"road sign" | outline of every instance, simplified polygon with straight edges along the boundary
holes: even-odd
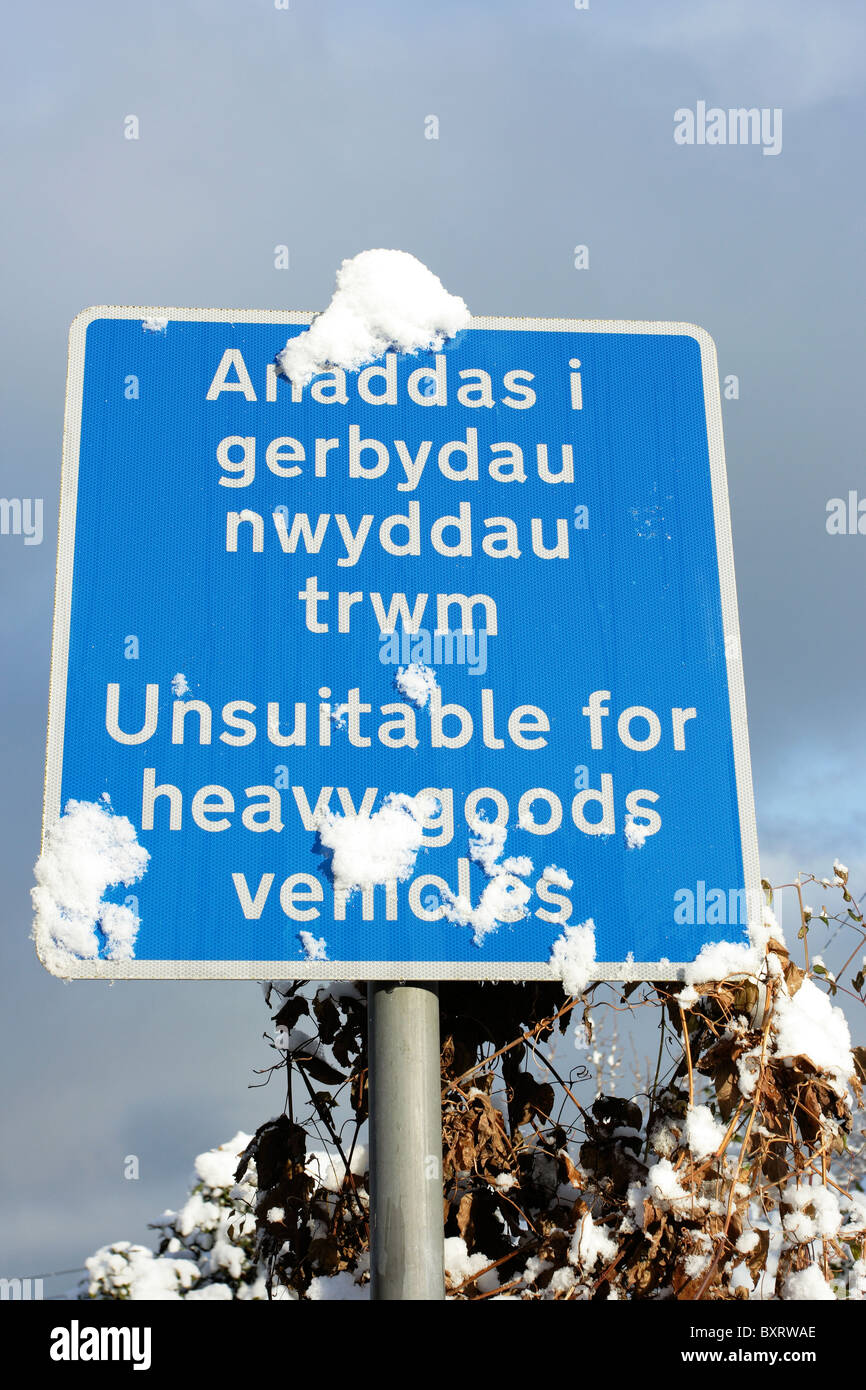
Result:
[[[71,799],[94,802],[106,793],[152,856],[141,883],[109,892],[141,918],[132,960],[82,960],[68,973],[101,978],[549,978],[551,948],[568,923],[595,922],[597,978],[670,978],[710,940],[742,940],[759,884],[715,350],[704,330],[675,323],[477,318],[439,353],[388,355],[360,373],[327,372],[300,390],[275,369],[275,355],[312,320],[305,313],[96,307],[78,316],[71,331],[45,811],[50,826]],[[334,890],[316,816],[378,812],[387,793],[414,795],[434,788],[440,804],[406,879],[350,896]],[[483,891],[505,866],[516,907],[485,927],[477,914]],[[507,828],[506,844],[478,854],[479,818]],[[426,705],[401,673],[412,664],[436,676]]]

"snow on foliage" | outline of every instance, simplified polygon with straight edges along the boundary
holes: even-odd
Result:
[[[772,939],[784,947],[784,938],[781,928],[769,907],[764,907],[760,922],[753,920],[748,923],[748,942],[710,942],[704,945],[695,960],[686,966],[684,976],[686,984],[693,987],[703,982],[717,982],[734,977],[757,977],[767,966],[767,948]]]
[[[200,1275],[195,1263],[187,1257],[157,1256],[149,1248],[127,1242],[119,1242],[114,1245],[102,1248],[84,1262],[89,1276],[82,1284],[81,1297],[138,1301],[156,1301],[175,1300],[185,1297]]]
[[[782,1299],[789,1301],[834,1301],[836,1297],[831,1286],[826,1282],[817,1265],[811,1264],[804,1269],[790,1273],[784,1281],[782,1293]]]
[[[668,1158],[662,1158],[648,1169],[646,1183],[646,1192],[660,1210],[684,1214],[689,1207],[694,1209],[695,1199],[688,1189],[683,1187],[679,1175]]]
[[[793,962],[776,927],[767,923],[763,948],[754,942],[754,973],[741,971],[694,985],[595,983],[563,1001],[563,981],[503,983],[440,982],[445,1287],[448,1300],[861,1300],[866,1292],[866,1136],[856,1104],[866,1056],[842,1031],[825,981]],[[183,1207],[158,1222],[163,1238],[156,1252],[121,1244],[99,1252],[89,1262],[84,1297],[265,1298],[269,1281],[282,1298],[318,1301],[365,1300],[368,1296],[370,1204],[366,1149],[368,1059],[365,995],[349,982],[316,985],[287,981],[266,986],[265,997],[280,1036],[273,1072],[283,1071],[288,1111],[197,1161],[194,1187]],[[601,1043],[605,1017],[622,1017],[624,1006],[655,1010],[665,1064],[654,1081],[637,1078],[633,1100],[603,1092],[600,1077],[576,1067],[564,1081],[553,1049],[581,1017],[594,1054],[616,1050]],[[476,862],[503,879],[505,835],[482,825],[476,833]],[[565,873],[551,866],[549,882]]]
[[[357,1301],[370,1299],[370,1284],[359,1285],[350,1273],[343,1271],[329,1277],[316,1276],[312,1279],[307,1292],[308,1299],[312,1301]]]
[[[153,1225],[162,1235],[158,1252],[123,1241],[103,1248],[85,1261],[87,1276],[78,1287],[77,1297],[96,1299],[163,1300],[229,1298],[264,1299],[266,1282],[253,1257],[256,1223],[250,1211],[250,1200],[255,1194],[254,1184],[236,1185],[234,1175],[239,1156],[251,1137],[239,1132],[231,1141],[196,1157],[193,1189],[178,1212],[168,1211]]]
[[[589,1274],[593,1272],[600,1261],[603,1267],[614,1259],[618,1252],[618,1244],[610,1236],[605,1228],[594,1223],[591,1214],[587,1213],[581,1220],[570,1243],[568,1257],[570,1263],[579,1266],[584,1273]]]
[[[114,961],[131,959],[140,920],[130,908],[102,900],[107,890],[120,884],[130,886],[143,877],[150,857],[148,851],[138,844],[135,829],[127,817],[114,815],[107,793],[100,802],[68,801],[65,813],[45,834],[43,852],[35,866],[36,885],[31,891],[35,914],[33,934],[42,961],[54,974],[65,975],[74,960],[101,958]]]
[[[339,1156],[322,1150],[310,1150],[307,1155],[306,1164],[307,1171],[313,1176],[321,1187],[337,1194],[342,1188],[346,1178],[347,1168]],[[368,1150],[365,1145],[359,1144],[354,1147],[348,1171],[356,1177],[363,1177],[369,1166]]]
[[[445,1238],[444,1247],[444,1256],[446,1280],[453,1289],[472,1279],[483,1294],[499,1289],[499,1279],[495,1269],[482,1273],[492,1262],[487,1256],[481,1253],[469,1254],[465,1240],[459,1236]]]
[[[379,359],[388,349],[409,354],[428,349],[439,351],[445,341],[470,324],[470,313],[463,300],[447,292],[438,278],[410,253],[375,248],[343,261],[337,276],[337,288],[328,307],[304,332],[291,338],[278,358],[282,371],[300,388],[316,375],[334,367],[355,371]]]
[[[248,1143],[250,1137],[242,1132],[238,1132],[233,1139],[196,1157],[194,1165],[196,1175],[204,1186],[215,1192],[234,1188],[234,1174],[237,1167],[238,1157]]]
[[[720,1149],[725,1136],[725,1127],[718,1123],[706,1105],[689,1106],[686,1116],[685,1127],[685,1139],[691,1153],[698,1160],[705,1159]]]
[[[253,1213],[258,1188],[255,1167],[249,1167],[241,1183],[234,1181],[239,1159],[253,1139],[240,1131],[233,1139],[196,1157],[194,1185],[179,1212],[168,1211],[151,1226],[162,1234],[158,1252],[122,1241],[102,1248],[84,1262],[87,1272],[73,1296],[82,1299],[148,1301],[267,1300],[267,1269],[256,1253],[256,1219]],[[369,1286],[359,1286],[352,1274],[341,1272],[332,1277],[320,1276],[313,1278],[306,1296],[316,1301],[369,1298]],[[336,1168],[325,1152],[311,1152],[307,1162],[311,1183],[336,1192],[341,1181]],[[299,1294],[276,1281],[270,1295],[273,1299],[296,1300]],[[353,1172],[364,1173],[367,1151],[358,1149],[353,1161]],[[284,1209],[269,1208],[266,1219],[278,1224],[285,1219]]]
[[[709,947],[691,985],[590,982],[595,940],[591,922],[562,932],[558,951],[561,979],[526,984],[442,982],[443,1171],[448,1299],[556,1300],[861,1298],[865,1283],[866,1193],[855,1190],[866,1174],[866,1141],[855,1132],[857,1076],[865,1055],[851,1046],[822,979],[793,961],[771,916],[752,930],[751,943]],[[364,1003],[322,985],[307,1002],[289,982],[280,987],[279,1022],[319,1029],[294,1060],[295,1114],[307,1088],[297,1085],[297,1069],[308,1065],[312,1086],[321,1060],[333,1065],[327,1085],[350,1088],[355,1118],[340,1135],[348,1156],[366,1124]],[[569,1032],[579,1016],[594,1060],[615,1052],[600,1039],[607,1008],[621,1018],[625,1007],[654,1009],[659,1022],[663,1063],[654,1082],[640,1078],[633,1101],[603,1091],[600,1075],[559,1075],[554,1039]],[[334,1177],[310,1201],[311,1214],[328,1191],[316,1245],[332,1261],[343,1258],[356,1283],[366,1249],[367,1178],[346,1176],[345,1163],[327,1160]],[[506,829],[479,821],[473,828],[472,857],[493,884],[524,865],[506,858]],[[305,1246],[297,1236],[290,1246],[279,1227],[270,1229],[284,1282],[305,1295]],[[282,1174],[293,1139],[287,1128],[276,1169]],[[566,887],[567,873],[551,865],[542,877]],[[281,1189],[267,1203],[289,1211]],[[331,1114],[328,1101],[315,1124]],[[722,977],[706,968],[714,959]]]
[[[795,995],[782,994],[777,1003],[774,1021],[776,1055],[782,1057],[806,1056],[815,1067],[830,1073],[833,1085],[840,1095],[846,1095],[848,1081],[855,1071],[848,1024],[842,1010],[832,1004],[829,997],[809,978],[803,980]]]
[[[808,1243],[819,1237],[836,1235],[843,1220],[839,1203],[834,1193],[820,1182],[806,1182],[801,1185],[790,1183],[784,1189],[782,1195],[784,1213],[782,1223],[785,1234],[794,1243]]]

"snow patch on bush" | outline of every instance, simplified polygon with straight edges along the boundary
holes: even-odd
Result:
[[[199,1271],[193,1259],[168,1256],[156,1256],[149,1248],[125,1242],[119,1242],[111,1246],[103,1247],[85,1261],[90,1290],[105,1290],[104,1297],[134,1301],[172,1301],[181,1299],[199,1277]]]
[[[478,1252],[469,1255],[465,1240],[460,1236],[446,1238],[444,1242],[444,1259],[446,1276],[451,1286],[456,1287],[475,1276],[478,1289],[482,1293],[488,1293],[500,1287],[496,1270],[490,1270],[485,1274],[479,1273],[492,1263],[491,1257]]]
[[[307,1294],[308,1299],[312,1301],[352,1301],[369,1300],[371,1295],[370,1284],[360,1285],[356,1283],[352,1274],[345,1270],[332,1276],[316,1276],[311,1280]]]
[[[781,1295],[783,1300],[794,1301],[835,1301],[835,1294],[824,1278],[817,1265],[813,1264],[802,1270],[789,1274],[784,1282]]]
[[[847,1020],[841,1009],[832,1004],[827,994],[807,978],[803,980],[795,996],[783,995],[777,1002],[774,1019],[776,1055],[782,1057],[805,1055],[814,1066],[830,1073],[834,1087],[841,1096],[846,1094],[848,1080],[855,1071]]]
[[[788,1240],[794,1243],[808,1243],[819,1237],[836,1235],[842,1223],[842,1216],[837,1198],[823,1183],[805,1183],[799,1186],[794,1182],[789,1182],[782,1193],[784,1212],[782,1224]]]
[[[568,1255],[569,1262],[579,1266],[584,1273],[588,1274],[594,1271],[599,1261],[603,1267],[610,1263],[618,1253],[618,1245],[603,1226],[594,1224],[591,1214],[587,1213],[581,1220],[570,1244]]]
[[[694,1158],[699,1161],[707,1158],[718,1151],[724,1139],[726,1130],[714,1117],[706,1105],[688,1107],[685,1124],[685,1136],[688,1147]]]
[[[205,1186],[217,1192],[234,1186],[234,1176],[240,1157],[251,1141],[252,1136],[240,1131],[231,1140],[198,1156],[195,1161],[195,1172]]]
[[[306,1161],[306,1170],[319,1186],[329,1191],[336,1193],[342,1189],[346,1174],[346,1168],[339,1155],[329,1153],[323,1150],[313,1150],[308,1153]],[[369,1154],[366,1146],[357,1144],[351,1156],[349,1172],[354,1176],[363,1176],[369,1166]]]
[[[748,927],[748,942],[711,942],[704,945],[694,961],[686,966],[684,976],[687,987],[709,982],[715,983],[731,978],[758,977],[768,961],[767,948],[771,939],[784,946],[784,937],[780,926],[770,908],[763,906],[761,922],[752,920]]]

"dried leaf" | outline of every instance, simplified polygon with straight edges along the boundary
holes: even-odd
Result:
[[[471,1249],[474,1235],[473,1206],[476,1194],[470,1191],[462,1197],[458,1206],[456,1218],[459,1234],[466,1242],[467,1248]]]
[[[745,1262],[754,1283],[765,1267],[769,1250],[770,1230],[762,1230],[757,1232],[758,1238],[758,1244],[745,1257]]]
[[[314,1239],[310,1242],[307,1253],[308,1258],[317,1271],[326,1275],[330,1275],[346,1267],[345,1262],[341,1257],[340,1247],[336,1236],[332,1234],[325,1237]]]
[[[548,1121],[555,1104],[555,1095],[552,1085],[538,1082],[527,1072],[519,1072],[512,1083],[512,1097],[509,1106],[512,1126],[516,1127],[530,1122],[534,1118],[539,1118],[544,1122]]]
[[[302,1056],[295,1058],[296,1063],[318,1082],[327,1085],[338,1085],[345,1080],[345,1076],[319,1057],[306,1057]]]
[[[331,1045],[341,1025],[340,1013],[334,1000],[330,995],[323,995],[314,1001],[313,1009],[318,1023],[320,1040],[327,1045]]]
[[[574,1187],[578,1189],[582,1187],[583,1183],[578,1169],[564,1150],[560,1150],[559,1157],[564,1166],[566,1174],[567,1180]]]
[[[784,976],[789,993],[793,997],[799,990],[803,980],[806,978],[806,972],[790,961],[784,970]]]

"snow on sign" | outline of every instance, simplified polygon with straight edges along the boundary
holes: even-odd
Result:
[[[703,330],[675,323],[476,318],[426,352],[383,351],[373,366],[284,375],[275,358],[314,316],[260,311],[94,308],[76,318],[71,334],[42,868],[36,893],[42,960],[57,973],[82,977],[550,978],[576,964],[599,978],[671,978],[710,940],[742,941],[760,898],[715,351]]]

